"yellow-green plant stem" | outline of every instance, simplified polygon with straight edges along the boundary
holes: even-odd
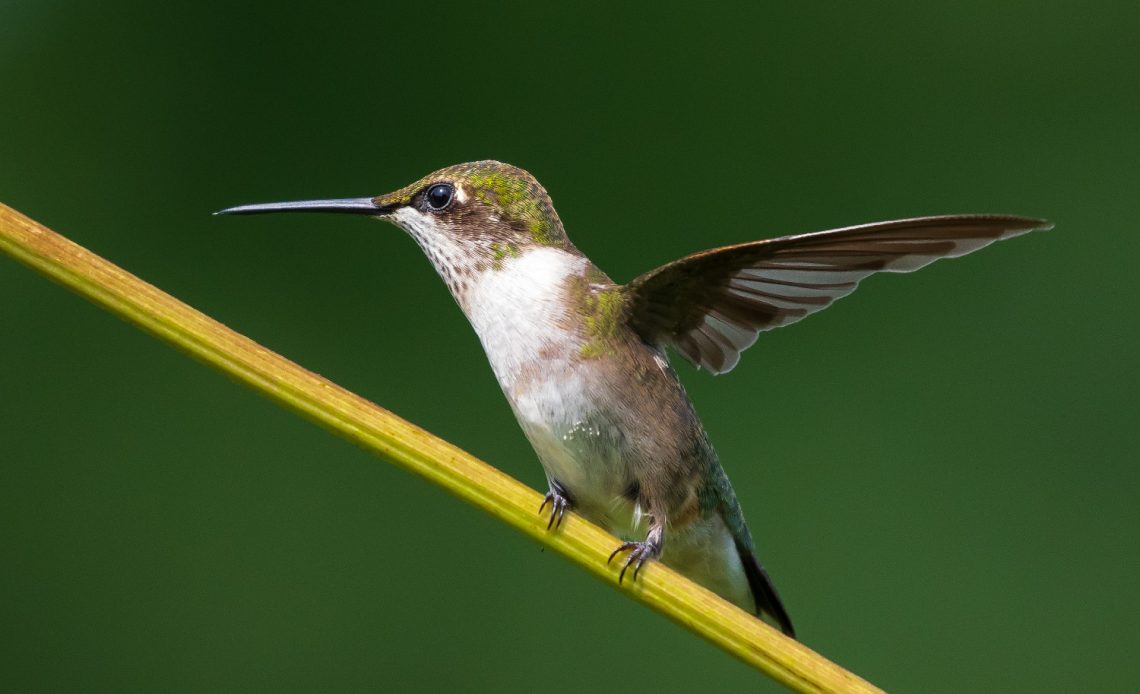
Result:
[[[368,401],[287,360],[8,207],[0,203],[0,250],[119,316],[366,449],[433,482],[570,559],[606,583],[616,587],[797,692],[879,692],[875,687],[657,562],[642,571],[637,581],[618,586],[617,568],[606,563],[618,540],[578,516],[569,515],[559,530],[548,533],[545,519],[537,512],[543,496],[491,466]]]

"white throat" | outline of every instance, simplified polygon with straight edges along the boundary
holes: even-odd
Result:
[[[527,247],[488,262],[472,241],[465,241],[441,228],[436,219],[412,208],[402,208],[393,215],[393,220],[406,230],[421,247],[441,277],[445,281],[479,337],[498,381],[509,397],[520,376],[543,364],[553,369],[576,354],[580,339],[567,312],[573,310],[567,302],[568,279],[584,274],[588,260],[583,256],[553,247]]]
[[[464,243],[461,239],[445,230],[436,218],[409,207],[405,207],[397,210],[391,217],[392,221],[406,231],[420,247],[457,300],[466,288],[480,258],[479,250],[473,242]]]

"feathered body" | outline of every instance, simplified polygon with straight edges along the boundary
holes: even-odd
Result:
[[[620,321],[619,288],[564,238],[557,244],[527,243],[521,239],[493,241],[438,233],[431,217],[409,210],[393,217],[418,242],[456,298],[482,342],[493,371],[524,432],[540,459],[550,484],[578,512],[624,539],[644,540],[653,527],[669,534],[660,560],[749,611],[757,611],[744,562],[754,562],[752,542],[733,491],[690,402],[660,347],[649,345]],[[476,249],[492,245],[503,249],[489,257]],[[493,235],[496,222],[489,219],[484,234]]]
[[[400,226],[420,245],[477,332],[498,382],[547,473],[551,528],[571,508],[628,540],[614,553],[626,552],[621,577],[631,568],[633,579],[646,561],[657,558],[738,605],[773,620],[789,636],[795,632],[771,582],[759,563],[737,499],[687,395],[667,362],[665,348],[671,347],[699,368],[721,373],[731,370],[760,332],[797,321],[853,291],[861,279],[877,272],[909,272],[941,258],[962,256],[998,240],[1049,227],[1042,220],[1000,215],[963,215],[900,220],[748,243],[697,253],[646,273],[626,285],[615,284],[571,244],[546,192],[528,172],[499,162],[485,161],[444,168],[398,191],[372,198],[249,205],[222,211],[231,214],[294,211],[343,212],[375,216]]]

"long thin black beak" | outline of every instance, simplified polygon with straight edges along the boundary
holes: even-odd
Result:
[[[369,215],[377,216],[386,214],[391,211],[391,206],[382,206],[375,203],[373,198],[359,198],[337,199],[268,203],[237,206],[217,211],[214,215],[245,215],[284,212],[314,212]]]

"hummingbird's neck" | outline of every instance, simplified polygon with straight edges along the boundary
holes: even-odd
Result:
[[[446,284],[478,334],[497,377],[509,397],[520,374],[541,372],[579,359],[588,331],[584,330],[583,304],[593,283],[613,284],[564,237],[555,245],[540,242],[493,217],[478,225],[443,225],[430,216],[408,207],[395,212],[392,220],[407,231],[418,244]]]
[[[560,272],[574,259],[585,261],[584,256],[562,235],[558,243],[539,243],[535,238],[518,234],[516,230],[495,217],[481,225],[444,227],[431,217],[411,208],[402,208],[393,215],[392,221],[405,230],[420,247],[461,306],[469,314],[467,296],[476,279],[490,272],[492,277],[517,265],[519,260],[535,252],[542,258],[561,258],[563,262],[556,271]],[[532,281],[541,283],[551,278],[535,276]],[[522,264],[524,272],[531,266],[532,260]]]

